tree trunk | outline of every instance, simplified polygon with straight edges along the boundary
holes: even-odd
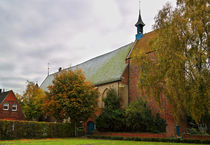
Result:
[[[77,136],[77,132],[76,123],[75,121],[75,138]]]

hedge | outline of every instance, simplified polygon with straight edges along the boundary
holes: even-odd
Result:
[[[186,143],[201,144],[210,144],[210,140],[191,140],[176,138],[145,138],[133,137],[129,137],[113,136],[106,136],[94,135],[90,135],[92,136],[87,136],[88,138],[97,139],[104,139],[119,140],[134,141],[141,141],[156,142],[163,142],[178,143]]]
[[[0,120],[0,140],[11,139],[30,138],[45,138],[70,137],[74,136],[74,127],[69,123],[58,123],[44,122],[26,121],[14,121],[4,120]]]

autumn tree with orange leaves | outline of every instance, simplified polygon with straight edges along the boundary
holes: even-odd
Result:
[[[67,119],[70,118],[71,123],[78,125],[80,121],[86,121],[91,115],[94,112],[97,105],[97,99],[99,95],[98,91],[97,91],[92,83],[87,81],[82,71],[80,70],[76,70],[74,71],[70,69],[69,71],[64,70],[56,75],[51,86],[47,87],[49,88],[49,93],[47,93],[47,99],[45,102],[45,108],[48,116],[49,115],[54,116],[57,120],[58,121],[63,121],[63,119]]]

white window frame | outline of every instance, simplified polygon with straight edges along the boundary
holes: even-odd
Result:
[[[13,104],[12,106],[12,111],[17,111],[17,104]],[[13,108],[14,106],[15,108],[14,110]]]
[[[9,110],[9,103],[4,103],[3,108],[3,110],[6,110],[4,111]],[[5,106],[7,106],[7,109],[5,109]]]

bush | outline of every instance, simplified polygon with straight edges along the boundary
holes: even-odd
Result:
[[[159,113],[157,113],[155,119],[152,115],[151,110],[147,107],[146,102],[145,102],[141,99],[137,101],[132,103],[132,104],[127,107],[125,112],[126,118],[126,124],[129,131],[138,132],[155,132],[153,133],[165,132],[166,128],[166,122],[165,120],[161,118]]]
[[[165,120],[161,118],[159,113],[157,113],[155,119],[154,119],[151,131],[156,132],[154,133],[165,132],[166,131],[166,127],[167,125]]]
[[[157,133],[166,131],[166,121],[160,117],[160,114],[156,114],[155,119],[152,115],[151,111],[147,106],[145,101],[141,100],[141,99],[129,105],[125,110],[121,108],[120,104],[120,100],[116,93],[114,89],[110,89],[107,94],[107,98],[103,100],[105,105],[100,115],[96,120],[97,131],[98,130],[104,132],[120,132],[124,131],[128,132],[152,132]]]
[[[125,122],[124,119],[124,110],[120,109],[116,109],[118,110],[108,111],[103,111],[101,115],[96,119],[97,129],[100,131],[112,131],[116,132],[120,131],[124,131]]]
[[[188,128],[187,130],[187,134],[196,135],[210,135],[210,134],[207,133],[206,130],[205,130],[201,128],[198,129],[194,128]]]
[[[101,114],[100,115],[96,120],[96,125],[98,130],[101,131],[112,131],[116,132],[120,131],[124,131],[125,125],[125,121],[124,116],[125,113],[123,109],[121,109],[120,104],[120,100],[116,93],[114,89],[110,89],[107,94],[107,95],[106,99],[103,100],[105,105],[104,109],[103,109]]]
[[[0,140],[7,139],[11,139],[30,138],[43,138],[62,137],[69,137],[73,136],[74,132],[74,127],[69,123],[50,123],[44,122],[26,121],[16,121],[0,120]]]

